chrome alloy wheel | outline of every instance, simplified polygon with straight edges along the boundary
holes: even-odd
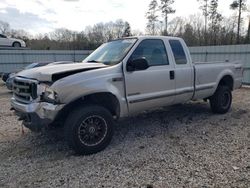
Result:
[[[107,128],[107,123],[104,118],[100,117],[102,116],[93,115],[86,118],[82,121],[78,129],[78,136],[82,144],[86,145],[87,146],[95,146],[102,142],[105,138],[107,133],[108,126]]]

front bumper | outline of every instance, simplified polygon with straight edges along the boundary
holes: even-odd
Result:
[[[21,47],[26,47],[26,43],[23,41],[19,42],[21,43]]]
[[[53,104],[45,102],[36,102],[28,104],[24,104],[19,102],[14,99],[16,98],[12,98],[11,101],[11,105],[14,110],[19,117],[20,120],[23,120],[23,124],[28,128],[34,131],[37,131],[47,126],[53,122],[61,109],[64,107],[64,104]]]

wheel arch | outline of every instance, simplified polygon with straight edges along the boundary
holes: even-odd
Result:
[[[64,121],[70,112],[71,111],[77,107],[79,106],[92,104],[95,105],[99,105],[107,109],[112,115],[115,119],[118,119],[120,116],[120,105],[119,101],[115,95],[109,92],[98,92],[100,93],[87,94],[89,95],[82,96],[72,101],[66,105],[65,106],[58,114],[55,121]]]
[[[21,48],[21,43],[19,41],[15,41],[13,42],[12,43],[12,47],[14,47],[14,44],[17,43],[20,45]]]
[[[230,89],[232,91],[234,87],[234,80],[232,75],[226,74],[228,75],[224,75],[220,80],[217,87],[218,89],[218,86],[228,86]]]

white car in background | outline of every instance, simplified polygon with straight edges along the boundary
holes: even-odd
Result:
[[[2,34],[0,34],[0,46],[16,47],[26,47],[26,45],[24,41],[19,39],[14,38],[10,38]]]

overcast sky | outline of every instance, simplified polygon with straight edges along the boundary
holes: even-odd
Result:
[[[33,34],[49,32],[56,28],[64,27],[72,30],[81,31],[87,26],[100,22],[105,22],[114,21],[117,19],[122,19],[129,22],[133,30],[139,30],[144,31],[147,20],[145,18],[145,14],[148,8],[149,0],[0,0],[0,20],[8,22],[13,29],[23,29]],[[189,17],[189,15],[199,13],[199,5],[196,0],[176,0],[173,6],[176,10],[176,13],[170,17],[181,16]],[[229,9],[229,5],[232,0],[219,0],[219,9],[222,13],[222,14],[227,16],[233,13]]]

